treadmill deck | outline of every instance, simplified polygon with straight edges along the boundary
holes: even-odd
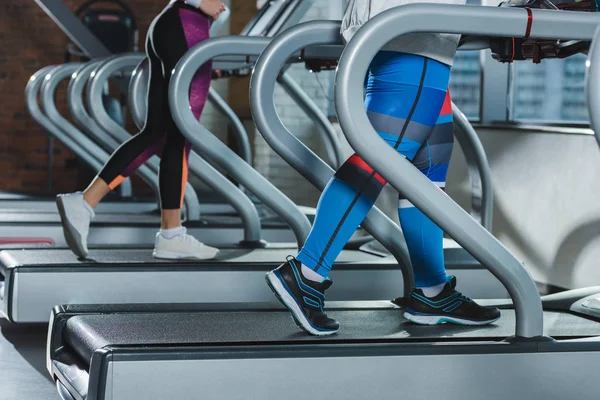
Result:
[[[287,311],[273,309],[265,311],[225,311],[97,314],[74,316],[68,319],[63,338],[77,354],[87,361],[95,350],[108,346],[122,347],[157,346],[171,347],[197,345],[255,345],[294,344],[312,342],[316,343],[371,342],[428,342],[485,340],[490,341],[501,340],[514,334],[515,318],[514,310],[502,310],[502,319],[488,326],[469,327],[446,324],[435,326],[423,326],[410,323],[403,318],[403,308],[391,306],[387,308],[347,309],[333,310],[328,313],[340,322],[341,328],[337,334],[326,337],[312,337],[299,330]],[[566,313],[549,311],[544,313],[545,334],[556,339],[578,338],[600,336],[600,322]]]

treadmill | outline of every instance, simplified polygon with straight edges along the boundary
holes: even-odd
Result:
[[[120,306],[104,310],[92,307],[62,306],[53,310],[48,339],[47,366],[63,399],[114,400],[135,398],[158,399],[166,397],[240,400],[249,398],[316,399],[397,399],[404,391],[412,399],[450,398],[487,399],[564,399],[568,398],[597,399],[600,383],[594,373],[600,354],[600,287],[579,289],[539,298],[533,278],[505,247],[377,136],[369,122],[362,103],[362,82],[371,59],[391,38],[419,31],[435,31],[491,36],[544,38],[567,37],[579,40],[592,40],[600,19],[592,13],[564,13],[557,11],[450,5],[415,4],[390,9],[366,23],[347,46],[339,65],[336,83],[337,110],[343,130],[358,153],[396,188],[402,187],[408,198],[476,257],[504,284],[512,299],[485,302],[503,307],[503,318],[485,327],[417,326],[402,319],[402,306],[387,303],[328,303],[328,310],[343,324],[340,333],[326,337],[310,337],[296,330],[288,312],[253,304],[206,309],[201,305]],[[300,24],[287,33],[311,32],[321,38],[337,29],[329,22]],[[317,376],[322,377],[322,384],[305,385]]]

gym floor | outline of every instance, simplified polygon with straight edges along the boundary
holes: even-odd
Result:
[[[45,353],[47,329],[47,324],[35,325],[21,325],[11,324],[4,319],[0,319],[0,399],[5,400],[55,400],[59,398],[54,385],[45,367]]]

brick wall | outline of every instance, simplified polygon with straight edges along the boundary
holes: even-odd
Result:
[[[26,112],[24,101],[24,88],[30,76],[44,66],[63,63],[67,42],[67,38],[34,1],[12,0],[1,0],[0,5],[0,191],[11,191],[38,194],[48,193],[48,135]],[[82,189],[95,171],[91,171],[60,143],[56,143],[53,148],[54,160],[52,167],[54,178],[52,193]],[[136,14],[141,31],[140,38],[145,37],[147,27],[152,19],[164,5],[164,1],[148,0],[129,0],[128,3]],[[74,10],[82,0],[63,0],[64,4]],[[64,87],[59,91],[58,104],[64,104]]]

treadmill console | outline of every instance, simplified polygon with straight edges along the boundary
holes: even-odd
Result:
[[[540,63],[542,59],[549,58],[565,58],[580,53],[586,53],[589,48],[590,42],[586,41],[573,40],[567,41],[560,39],[541,39],[517,38],[512,37],[508,38],[490,38],[490,48],[495,59],[501,62],[506,62],[510,63],[516,60],[526,60],[530,59],[535,63]],[[585,0],[581,1],[571,0],[507,0],[499,4],[499,7],[513,7],[529,9],[543,9],[561,11],[597,12],[600,8],[600,0]],[[528,36],[529,32],[525,34]]]

